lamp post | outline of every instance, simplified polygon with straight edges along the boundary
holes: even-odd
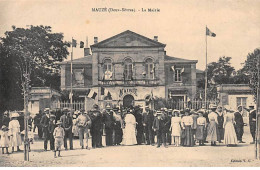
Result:
[[[24,100],[24,128],[25,132],[24,139],[24,161],[29,161],[29,149],[28,145],[29,147],[28,130],[28,109],[29,93],[29,89],[30,77],[30,73],[29,75],[26,69],[26,73],[23,74],[24,78],[23,86]]]

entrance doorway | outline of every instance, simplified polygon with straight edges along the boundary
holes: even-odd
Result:
[[[126,95],[125,97],[124,95],[123,102],[123,107],[128,107],[129,109],[130,106],[134,106],[134,97],[131,95]]]

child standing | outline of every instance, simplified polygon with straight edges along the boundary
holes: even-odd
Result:
[[[6,147],[6,153],[9,154],[8,149],[9,145],[8,132],[8,128],[4,125],[3,125],[1,130],[0,133],[1,138],[0,143],[1,148],[2,146],[2,154],[4,154],[4,150]]]
[[[56,127],[54,130],[53,135],[55,139],[55,145],[54,158],[58,157],[56,155],[56,151],[58,151],[58,156],[60,157],[61,155],[60,154],[61,146],[63,145],[64,135],[65,137],[65,132],[63,128],[61,126],[62,122],[61,124],[61,121],[59,121],[55,124],[59,127]]]
[[[171,126],[170,128],[172,132],[172,139],[174,146],[179,146],[180,144],[181,128],[181,117],[179,117],[179,112],[178,110],[174,110],[173,113],[173,117],[171,119]]]

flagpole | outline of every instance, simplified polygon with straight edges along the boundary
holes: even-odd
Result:
[[[72,39],[72,44],[70,45],[72,45],[71,60],[71,80],[70,95],[70,99],[71,111],[71,115],[72,113],[73,105],[72,107],[73,102],[72,98],[72,94],[73,86],[72,88],[73,84],[73,36]]]
[[[205,77],[205,109],[207,109],[207,33],[205,34],[206,38],[205,36],[206,46],[206,62]],[[206,26],[206,33],[207,31],[207,24]]]

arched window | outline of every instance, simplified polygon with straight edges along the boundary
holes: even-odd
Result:
[[[112,78],[113,71],[112,68],[112,63],[111,59],[105,59],[103,64],[103,68],[104,78],[106,80],[111,80]]]
[[[145,71],[146,75],[145,73],[146,76],[144,76],[148,79],[154,79],[154,76],[155,72],[154,74],[155,70],[153,60],[150,58],[149,58],[145,60]]]
[[[123,73],[125,81],[126,80],[132,80],[133,78],[133,65],[132,60],[128,58],[128,60],[127,58],[124,62],[124,73]]]

